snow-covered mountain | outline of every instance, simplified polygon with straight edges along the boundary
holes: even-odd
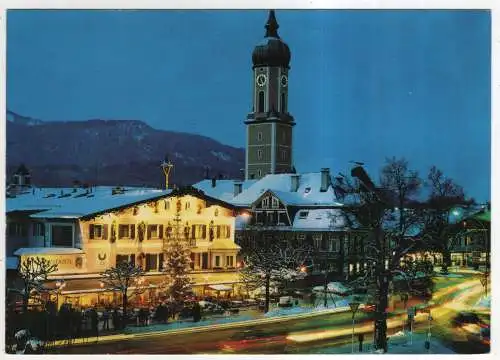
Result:
[[[7,168],[8,174],[21,163],[25,163],[32,173],[33,182],[38,185],[70,185],[74,180],[105,185],[115,184],[161,186],[164,178],[159,166],[166,154],[175,165],[170,183],[189,184],[199,181],[205,176],[206,168],[209,168],[209,176],[233,178],[241,177],[240,169],[244,167],[244,149],[227,146],[207,137],[193,134],[168,131],[154,129],[142,121],[126,120],[44,121],[19,115],[11,111],[7,111]]]

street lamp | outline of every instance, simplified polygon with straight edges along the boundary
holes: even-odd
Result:
[[[352,353],[354,353],[354,333],[355,319],[355,315],[359,307],[360,303],[356,301],[353,301],[349,303],[349,306],[352,312]]]

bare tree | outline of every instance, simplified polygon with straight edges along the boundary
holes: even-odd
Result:
[[[425,214],[424,225],[424,232],[427,242],[432,245],[441,252],[443,258],[441,271],[446,274],[451,263],[451,256],[450,251],[455,241],[460,235],[460,231],[456,226],[452,226],[458,219],[458,215],[462,213],[462,209],[457,209],[457,207],[467,208],[472,205],[473,200],[466,200],[463,188],[455,183],[451,178],[446,178],[442,171],[434,166],[429,170],[428,179],[426,184],[430,191],[430,196]],[[453,214],[457,211],[457,215]]]
[[[48,275],[58,270],[58,265],[44,258],[36,257],[29,257],[20,264],[19,271],[19,276],[22,280],[23,286],[22,294],[23,298],[23,312],[27,312],[30,296],[33,291],[42,292],[46,290],[43,285],[47,279]]]
[[[127,307],[129,296],[140,294],[147,290],[147,286],[143,282],[142,276],[144,275],[143,269],[129,262],[124,261],[119,263],[114,267],[108,269],[103,273],[101,275],[101,281],[103,282],[105,289],[115,292],[120,292],[122,296],[123,319],[126,319],[127,313]]]
[[[244,266],[240,272],[241,279],[253,289],[263,287],[265,288],[265,312],[269,312],[270,294],[271,283],[278,286],[284,282],[290,282],[305,275],[301,271],[301,266],[308,260],[310,251],[308,247],[304,246],[296,247],[285,241],[275,243],[271,244],[268,243],[264,246],[257,246],[247,249],[243,255],[244,261]]]
[[[380,187],[374,184],[361,166],[353,168],[351,174],[353,178],[344,179],[336,184],[346,199],[345,215],[350,227],[364,230],[366,235],[365,248],[367,267],[354,282],[373,290],[376,305],[375,328],[375,346],[387,352],[387,312],[390,288],[395,292],[402,291],[428,293],[427,287],[432,287],[431,276],[432,272],[427,261],[409,261],[407,256],[410,252],[428,249],[430,241],[434,236],[429,225],[429,215],[435,207],[435,199],[446,200],[446,208],[450,209],[461,201],[461,191],[449,181],[442,181],[442,175],[433,167],[429,176],[437,192],[432,192],[429,198],[425,201],[418,200],[423,183],[417,172],[409,169],[406,159],[388,158],[380,174]]]
[[[346,218],[350,227],[359,229],[365,234],[364,245],[367,266],[352,283],[357,286],[363,286],[374,291],[373,296],[376,304],[375,317],[375,343],[377,348],[387,351],[387,312],[390,286],[394,276],[398,275],[407,278],[411,275],[405,273],[401,265],[401,259],[412,249],[415,244],[411,239],[414,231],[418,228],[421,221],[421,208],[416,199],[422,183],[417,172],[409,170],[406,159],[387,159],[380,175],[380,187],[376,187],[364,170],[361,166],[353,168],[351,174],[354,178],[344,179],[338,186],[342,188],[341,192],[347,195],[348,200],[345,209]]]

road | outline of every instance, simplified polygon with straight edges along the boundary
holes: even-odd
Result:
[[[352,332],[351,313],[337,313],[303,318],[282,319],[264,324],[256,324],[226,328],[214,327],[207,330],[194,329],[188,332],[160,334],[137,334],[129,339],[87,344],[58,349],[58,353],[79,354],[215,354],[219,353],[266,354],[279,354],[308,352],[312,347],[319,353],[326,348],[350,342]],[[432,333],[447,341],[449,345],[457,349],[467,336],[461,334],[455,329],[450,329],[450,321],[457,311],[468,308],[481,295],[482,289],[479,280],[470,278],[461,283],[439,289],[432,298],[435,304],[432,308]],[[372,314],[359,312],[356,316],[356,333],[361,332],[366,334],[365,341],[369,343],[373,329]],[[401,329],[406,318],[405,314],[395,315],[391,313],[388,322],[388,335]],[[427,314],[417,314],[415,321],[415,330],[426,331],[429,324]]]

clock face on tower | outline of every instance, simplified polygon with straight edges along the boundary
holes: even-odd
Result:
[[[265,74],[260,74],[256,77],[256,81],[259,86],[264,86],[266,84],[267,80],[267,78]]]
[[[280,81],[282,86],[285,87],[287,86],[288,82],[287,76],[286,75],[282,75]]]

